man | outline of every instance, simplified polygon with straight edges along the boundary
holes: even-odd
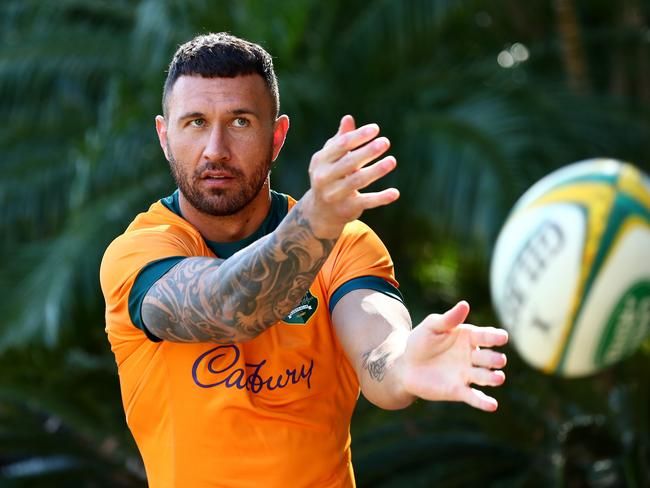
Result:
[[[287,115],[279,115],[278,90],[271,57],[259,46],[223,33],[195,38],[178,49],[171,63],[163,93],[163,116],[156,117],[156,130],[179,190],[142,214],[108,247],[101,266],[101,282],[106,301],[107,332],[118,365],[126,419],[142,454],[151,487],[266,486],[354,486],[348,426],[359,391],[381,408],[405,408],[416,398],[461,401],[490,412],[497,408],[496,401],[468,385],[501,385],[506,356],[488,348],[506,343],[506,331],[463,324],[469,306],[462,301],[443,315],[430,315],[414,330],[397,288],[390,256],[371,229],[356,220],[364,210],[392,203],[400,196],[395,188],[367,194],[359,191],[396,168],[395,158],[383,156],[390,146],[374,123],[357,128],[351,116],[342,117],[338,131],[313,157],[309,166],[311,187],[299,201],[270,190],[269,172],[282,147],[290,124]]]

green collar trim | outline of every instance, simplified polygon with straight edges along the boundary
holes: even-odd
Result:
[[[160,201],[164,206],[177,215],[182,218],[184,218],[181,211],[180,207],[179,198],[179,190],[177,189],[173,194],[161,199]]]
[[[215,255],[223,259],[227,259],[235,253],[251,244],[262,237],[274,231],[288,213],[288,199],[287,195],[271,190],[271,205],[268,213],[265,219],[257,230],[247,237],[239,241],[226,243],[216,242],[204,239],[206,243]],[[160,200],[163,205],[178,216],[184,218],[181,212],[179,202],[179,190],[177,189],[173,194]]]

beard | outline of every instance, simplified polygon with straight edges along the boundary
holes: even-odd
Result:
[[[171,173],[180,191],[191,205],[200,212],[214,216],[228,216],[236,214],[250,203],[259,193],[267,181],[272,164],[272,147],[269,148],[267,157],[255,164],[257,170],[248,178],[241,170],[219,162],[207,162],[199,166],[191,173],[182,171],[183,163],[176,160],[168,144],[167,146]],[[199,183],[202,173],[208,171],[224,171],[242,183],[240,187],[235,189],[221,189],[201,190]]]

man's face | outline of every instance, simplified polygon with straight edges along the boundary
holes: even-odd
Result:
[[[288,119],[284,116],[274,120],[271,96],[263,80],[258,74],[229,78],[205,78],[198,76],[181,76],[173,86],[167,100],[167,119],[157,116],[156,125],[161,145],[169,162],[172,173],[180,190],[191,205],[203,213],[218,216],[232,215],[242,209],[256,197],[268,179],[270,168],[281,147],[288,128]]]

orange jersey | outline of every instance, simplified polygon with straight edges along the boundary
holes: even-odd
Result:
[[[250,341],[235,344],[179,343],[158,340],[142,327],[134,284],[143,281],[150,263],[175,263],[187,256],[216,257],[212,248],[192,225],[175,213],[168,203],[157,202],[141,215],[108,247],[101,265],[101,283],[106,302],[106,330],[117,362],[126,419],[142,455],[150,487],[345,487],[354,486],[350,447],[350,420],[360,390],[356,374],[337,339],[330,317],[331,304],[352,288],[373,288],[390,294],[396,285],[391,258],[378,237],[362,222],[349,223],[305,297],[285,319]],[[273,207],[284,204],[284,215],[294,201],[274,192]]]

